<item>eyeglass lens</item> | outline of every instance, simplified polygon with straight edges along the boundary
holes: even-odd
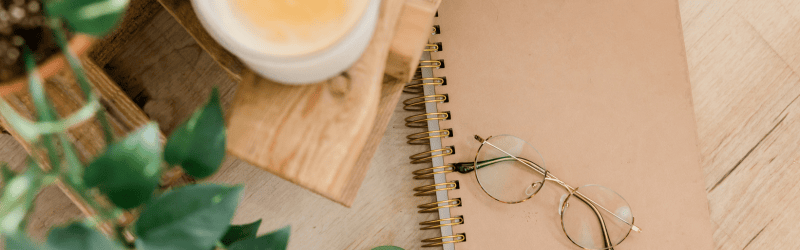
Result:
[[[541,156],[534,147],[518,137],[506,135],[489,137],[487,141],[498,148],[487,145],[483,145],[478,152],[476,158],[476,176],[481,187],[492,197],[500,201],[508,203],[516,203],[528,199],[540,190],[545,180],[545,165]],[[528,164],[519,161],[508,155],[525,158],[521,159],[530,163]]]
[[[608,249],[622,242],[630,234],[633,218],[630,207],[624,198],[612,190],[599,185],[587,185],[576,189],[576,193],[565,197],[566,206],[562,206],[561,216],[563,229],[572,242],[585,249]],[[608,237],[603,236],[607,233]]]

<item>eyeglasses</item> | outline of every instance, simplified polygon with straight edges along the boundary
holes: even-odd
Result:
[[[487,195],[500,202],[510,204],[520,203],[530,199],[538,193],[547,181],[555,182],[569,193],[562,196],[559,211],[562,229],[571,242],[584,249],[611,249],[622,242],[632,231],[641,232],[640,228],[634,225],[634,219],[627,201],[615,191],[599,185],[587,185],[575,188],[560,180],[545,168],[544,160],[539,152],[529,143],[515,136],[507,135],[491,136],[485,139],[476,135],[475,139],[481,143],[473,162],[465,162],[452,164],[459,173],[474,172],[479,185]]]

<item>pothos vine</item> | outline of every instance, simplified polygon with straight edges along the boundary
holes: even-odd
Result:
[[[287,227],[260,236],[256,236],[261,220],[246,225],[229,225],[243,192],[243,187],[217,184],[192,184],[165,191],[158,190],[160,178],[165,170],[180,167],[189,175],[197,179],[208,177],[217,171],[225,155],[225,130],[218,90],[212,90],[208,102],[200,108],[169,137],[165,145],[160,142],[158,124],[151,122],[121,138],[116,137],[96,94],[91,88],[80,62],[67,45],[65,26],[74,32],[100,37],[111,31],[119,21],[128,4],[128,0],[43,0],[49,26],[53,36],[66,58],[82,91],[86,105],[66,117],[58,117],[38,74],[30,50],[24,49],[23,55],[28,76],[28,87],[38,118],[35,122],[20,115],[5,101],[0,98],[0,113],[13,131],[43,157],[29,157],[24,170],[17,174],[4,164],[0,170],[3,185],[0,189],[0,230],[7,249],[80,249],[84,250],[145,249],[286,249],[291,229]],[[51,229],[44,243],[36,243],[26,235],[25,225],[37,194],[48,185],[62,185],[77,194],[96,215]],[[107,145],[103,153],[86,163],[80,160],[67,134],[68,128],[94,120],[101,125]],[[110,230],[104,234],[95,228],[106,224]],[[139,214],[130,221],[125,218],[125,214]]]

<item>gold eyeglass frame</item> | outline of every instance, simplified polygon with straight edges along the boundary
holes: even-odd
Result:
[[[598,219],[603,231],[604,243],[606,247],[599,249],[610,250],[620,244],[629,236],[631,231],[641,232],[640,228],[634,225],[634,219],[632,216],[630,222],[626,221],[596,202],[577,191],[580,187],[574,188],[559,179],[555,176],[547,169],[527,159],[521,157],[517,157],[494,145],[487,141],[493,137],[492,135],[485,139],[475,134],[475,139],[481,144],[475,154],[474,162],[464,162],[452,164],[458,172],[465,174],[469,172],[474,172],[477,181],[483,192],[496,201],[507,204],[515,204],[524,202],[534,197],[543,188],[545,181],[551,181],[566,189],[569,194],[561,203],[561,207],[559,211],[562,230],[569,240],[578,247],[589,250],[598,250],[583,247],[573,240],[566,231],[564,223],[564,212],[568,206],[569,199],[574,196],[587,205],[593,210]],[[529,167],[540,174],[544,176],[543,181],[539,182],[535,182],[530,186],[535,188],[535,191],[526,198],[518,201],[504,201],[497,198],[487,191],[481,183],[477,173],[479,168],[507,160],[515,160]],[[615,218],[631,226],[625,236],[615,244],[611,240],[601,212],[598,207]],[[480,150],[486,145],[488,145],[498,150],[513,159],[493,159],[480,162],[478,160]],[[609,189],[617,195],[624,200],[624,198],[613,190]],[[534,146],[534,150],[543,159]],[[504,136],[509,136],[516,137],[511,135],[501,135]],[[533,147],[529,143],[528,146]],[[528,192],[526,188],[526,196]],[[521,138],[515,137],[521,140]]]

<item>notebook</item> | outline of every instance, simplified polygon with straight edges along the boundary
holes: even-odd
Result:
[[[489,249],[580,249],[565,236],[559,220],[559,204],[565,190],[548,182],[533,199],[517,204],[506,204],[495,201],[480,189],[474,174],[455,173],[451,165],[458,162],[472,162],[479,144],[473,137],[509,134],[522,138],[536,147],[547,163],[547,169],[574,187],[590,184],[599,184],[614,190],[627,200],[641,233],[632,232],[616,249],[713,249],[712,228],[699,160],[694,113],[677,0],[623,0],[601,1],[571,0],[509,0],[497,1],[475,0],[446,0],[441,3],[426,55],[420,65],[421,71],[405,90],[414,96],[405,101],[406,109],[421,111],[406,119],[408,126],[421,127],[420,133],[409,136],[410,143],[429,143],[432,149],[412,156],[418,195],[434,195],[436,202],[420,205],[420,212],[437,212],[439,219],[421,223],[422,228],[441,231],[442,237],[422,240],[425,244],[460,250]]]

